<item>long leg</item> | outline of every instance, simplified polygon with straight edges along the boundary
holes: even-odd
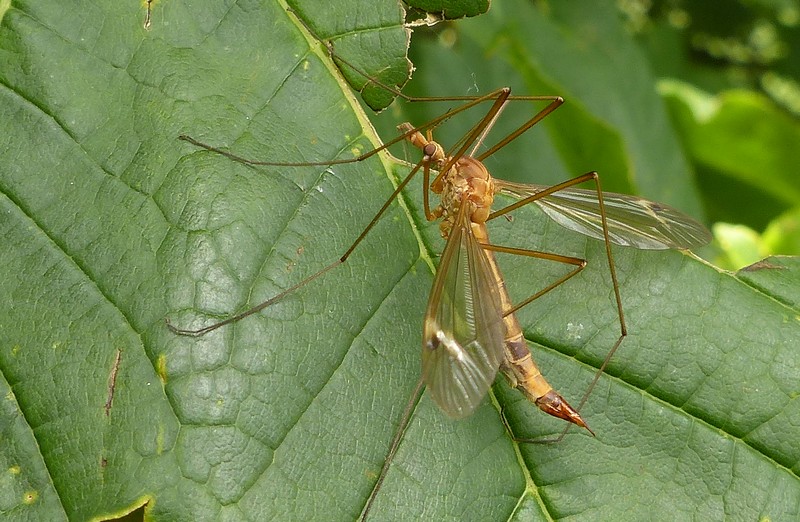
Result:
[[[622,338],[627,335],[627,331],[616,272],[608,231],[603,194],[597,172],[591,172],[552,186],[539,192],[489,214],[487,221],[494,219],[560,190],[590,181],[594,182],[600,210],[606,255],[611,276],[618,313]]]
[[[265,161],[246,158],[217,147],[207,144],[183,133],[178,138],[199,147],[217,153],[237,162],[252,166],[276,166],[293,167],[316,166],[328,166],[361,162],[399,142],[403,141],[416,132],[420,132],[436,126],[458,114],[489,100],[496,100],[503,95],[507,97],[510,92],[509,88],[499,88],[483,96],[472,98],[466,103],[435,118],[422,125],[410,129],[377,147],[355,158],[337,159],[331,159],[308,162]]]
[[[532,250],[519,248],[502,246],[493,244],[483,244],[482,247],[487,250],[504,253],[554,261],[574,266],[575,268],[549,285],[533,294],[508,310],[504,310],[504,315],[510,315],[562,284],[576,275],[584,269],[587,262],[583,259],[546,252]]]
[[[509,87],[497,89],[480,97],[464,97],[457,100],[466,100],[464,104],[441,115],[419,126],[409,128],[399,135],[377,147],[354,158],[334,159],[306,162],[266,161],[247,158],[203,142],[185,134],[179,135],[179,139],[190,143],[196,146],[224,156],[234,161],[251,166],[282,166],[286,167],[327,166],[361,162],[406,139],[417,132],[421,132],[435,127],[447,120],[486,101],[493,101],[493,106],[488,111],[486,116],[474,126],[456,146],[461,148],[456,152],[448,152],[448,155],[457,158],[461,157],[469,146],[480,136],[483,131],[493,120],[505,101],[551,101],[548,105],[514,132],[515,138],[537,123],[563,103],[563,99],[559,97],[547,96],[540,97],[534,96],[511,96]],[[496,144],[492,149],[493,153],[499,148]],[[499,143],[506,144],[510,141],[504,139]],[[426,99],[419,99],[416,101],[431,101]],[[437,100],[449,100],[449,97]],[[486,152],[480,157],[487,157]]]
[[[322,269],[273,297],[243,312],[224,320],[203,328],[195,330],[178,328],[166,321],[168,328],[174,333],[187,336],[200,336],[221,327],[238,321],[258,312],[275,303],[314,280],[322,276],[334,268],[344,263],[382,216],[397,196],[406,186],[417,173],[425,160],[419,162],[401,182],[359,235],[340,258]]]
[[[486,114],[467,134],[456,154],[441,170],[434,183],[455,163],[455,158],[461,157],[475,140],[483,134],[485,129],[494,122],[496,116],[508,99],[511,91],[507,88],[501,88],[486,95],[474,99],[452,111],[444,114],[419,127],[413,127],[394,139],[356,158],[340,159],[316,162],[282,162],[251,160],[201,142],[189,136],[181,135],[180,139],[245,165],[260,166],[287,166],[294,167],[322,165],[337,165],[362,161],[374,155],[395,143],[425,129],[433,127],[452,116],[488,100],[495,100]],[[320,277],[345,262],[350,255],[378,221],[391,203],[424,165],[425,173],[425,185],[428,186],[428,161],[424,157],[400,183],[366,227],[340,258],[322,269],[273,297],[239,314],[209,326],[195,330],[177,328],[167,320],[167,326],[176,334],[192,336],[200,336],[254,314],[274,304],[293,292]],[[519,128],[527,130],[561,105],[562,99],[558,98],[536,114]],[[424,196],[425,212],[429,219],[432,215],[428,200],[426,187]],[[538,198],[533,196],[518,203],[526,204]],[[508,212],[514,208],[508,207],[497,212],[503,213]],[[518,130],[512,133],[515,137],[521,134]],[[511,140],[503,140],[499,143],[506,144]],[[515,208],[522,205],[511,206]],[[498,150],[496,145],[493,150]]]
[[[565,102],[562,97],[550,95],[511,95],[509,88],[498,89],[484,96],[453,96],[419,97],[407,95],[395,87],[381,82],[342,57],[337,54],[331,41],[322,39],[311,29],[305,21],[290,10],[298,21],[313,38],[324,45],[331,60],[338,65],[340,69],[344,66],[361,76],[371,83],[391,93],[407,102],[434,102],[457,101],[467,102],[462,106],[447,112],[441,116],[416,129],[420,131],[428,128],[432,128],[455,115],[484,101],[492,99],[497,99],[505,93],[504,99],[510,101],[545,101],[550,102],[547,106],[502,140],[477,157],[480,161],[490,156],[520,136]],[[483,140],[484,128],[487,132],[491,127],[503,104],[502,102],[496,111],[491,111],[478,123],[454,146],[458,151],[448,151],[448,156],[460,158],[473,142]],[[386,144],[383,148],[398,142],[408,136],[412,132],[411,131]]]
[[[311,37],[324,45],[329,56],[340,68],[342,64],[371,83],[383,89],[408,102],[432,102],[455,101],[472,101],[483,97],[480,96],[453,96],[419,97],[411,96],[407,95],[395,87],[384,83],[370,75],[358,67],[336,53],[332,42],[317,35],[313,29],[300,17],[290,8],[286,10],[293,14],[295,18],[303,27]],[[511,97],[512,100],[531,101],[545,101],[552,100],[560,97],[554,96],[533,96],[524,95]]]
[[[413,391],[405,408],[399,424],[396,430],[380,473],[364,507],[360,519],[362,522],[366,521],[369,512],[374,502],[381,487],[398,448],[402,440],[416,405],[421,397],[424,390],[424,380],[420,378]]]
[[[178,138],[202,148],[222,155],[234,161],[253,166],[325,166],[360,162],[378,153],[393,144],[425,129],[433,127],[452,116],[488,100],[494,100],[493,105],[482,120],[475,125],[464,140],[455,158],[460,157],[470,145],[494,120],[497,113],[509,97],[510,92],[509,88],[501,88],[481,97],[473,99],[461,106],[438,117],[419,127],[412,128],[388,142],[356,158],[331,160],[316,162],[278,162],[254,160],[242,157],[225,150],[206,144],[186,135],[182,135]],[[200,336],[225,325],[233,323],[260,311],[321,276],[344,262],[377,222],[394,199],[410,181],[423,165],[425,165],[426,186],[428,179],[428,160],[424,157],[397,187],[368,225],[339,259],[272,298],[228,319],[197,330],[179,329],[167,321],[167,326],[176,334],[192,336]],[[527,123],[527,129],[561,104],[559,100],[550,104]],[[430,219],[431,213],[426,197],[426,206],[425,211]],[[453,160],[440,171],[445,173],[455,160]]]
[[[423,126],[411,128],[392,140],[356,158],[331,160],[318,162],[278,162],[254,160],[242,157],[225,150],[206,144],[186,135],[180,135],[180,139],[212,152],[217,153],[237,162],[253,166],[325,166],[360,162],[374,155],[395,143],[417,133],[422,129],[430,128],[452,116],[488,100],[495,100],[487,115],[468,133],[469,139],[465,141],[460,154],[464,152],[471,142],[494,120],[495,116],[507,99],[510,92],[508,88],[502,88],[472,100],[458,108],[430,121]],[[391,203],[423,166],[425,174],[425,211],[429,220],[432,216],[427,196],[427,189],[429,173],[429,157],[424,157],[398,186],[362,232],[339,259],[279,294],[237,315],[203,328],[194,330],[177,328],[167,320],[167,327],[176,334],[191,336],[200,336],[228,324],[234,323],[264,309],[279,301],[289,294],[323,275],[346,261],[353,251],[373,227],[388,208]],[[441,171],[446,173],[447,166]]]
[[[488,100],[494,100],[493,105],[484,117],[467,133],[458,150],[444,166],[433,183],[437,183],[441,177],[470,146],[495,121],[495,117],[509,98],[510,92],[509,88],[500,88],[486,95],[471,100],[467,103],[432,120],[421,126],[411,128],[388,142],[355,158],[330,160],[317,162],[279,162],[254,160],[242,157],[225,150],[206,144],[186,135],[182,135],[178,138],[201,148],[217,153],[237,162],[253,166],[325,166],[361,162],[394,144],[425,129],[432,128],[452,116]],[[338,260],[274,297],[242,313],[204,328],[195,330],[178,329],[167,321],[168,326],[175,334],[194,336],[202,335],[227,324],[233,323],[262,310],[344,262],[372,228],[394,199],[413,177],[424,163],[426,167],[426,196],[427,196],[427,161],[424,157],[399,185],[355,241]],[[489,219],[504,214],[560,189],[589,180],[579,177],[548,189],[491,214]],[[516,137],[534,125],[554,110],[564,101],[558,97],[511,134]],[[431,214],[427,199],[425,196],[425,211],[430,220]],[[616,283],[610,249],[607,250],[612,267],[612,277]],[[510,140],[505,139],[497,144],[506,145]],[[499,147],[495,145],[490,151],[495,152]],[[596,173],[593,172],[595,181],[599,184]],[[604,230],[606,234],[605,219],[603,214]],[[622,304],[618,298],[620,314]],[[618,290],[615,283],[615,288],[618,297]]]

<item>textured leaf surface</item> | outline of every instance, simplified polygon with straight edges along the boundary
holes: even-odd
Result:
[[[151,31],[143,30],[144,7],[139,3],[87,4],[73,11],[49,2],[15,3],[5,14],[0,31],[0,116],[6,128],[0,136],[0,317],[0,367],[2,377],[0,510],[14,520],[77,520],[120,514],[149,500],[152,519],[352,520],[359,515],[376,480],[400,413],[418,378],[422,313],[432,278],[430,261],[440,246],[434,228],[420,226],[418,181],[388,214],[346,265],[259,315],[198,339],[176,337],[165,329],[164,318],[186,327],[206,325],[285,289],[340,256],[392,190],[393,178],[380,160],[328,168],[248,168],[176,140],[182,132],[256,158],[297,161],[349,156],[375,143],[332,64],[281,5],[256,2],[154,3]],[[688,255],[615,249],[630,333],[582,413],[599,437],[574,432],[558,445],[516,445],[499,419],[502,407],[516,436],[554,435],[562,428],[501,383],[474,416],[451,422],[424,396],[372,512],[376,520],[642,519],[664,511],[679,519],[797,519],[800,363],[796,355],[800,324],[791,282],[798,268],[790,263],[758,282],[718,271]],[[521,311],[521,321],[544,373],[569,400],[578,400],[618,332],[601,244],[563,230],[531,209],[521,209],[492,228],[495,242],[586,257],[590,267],[578,278]],[[334,29],[325,36],[396,27],[402,55],[404,38],[396,5],[388,1],[385,14],[366,24],[374,5],[324,14]],[[501,260],[513,295],[520,298],[546,284],[564,268],[512,258]],[[567,174],[577,169],[557,128],[530,136],[549,153],[530,157],[524,167]],[[595,120],[619,133],[584,101],[585,121]]]

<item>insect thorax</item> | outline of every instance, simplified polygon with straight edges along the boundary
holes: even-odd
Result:
[[[443,187],[441,193],[441,202],[439,208],[441,212],[442,220],[440,227],[443,237],[447,238],[454,224],[463,201],[470,206],[466,210],[467,216],[472,223],[483,224],[490,214],[494,195],[494,184],[493,179],[481,162],[471,157],[464,156],[456,161],[443,178]]]

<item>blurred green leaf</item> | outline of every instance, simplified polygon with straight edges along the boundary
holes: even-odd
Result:
[[[800,210],[794,209],[783,214],[769,223],[763,235],[743,225],[733,225],[719,222],[714,225],[713,232],[715,237],[714,246],[719,249],[719,255],[713,260],[716,266],[730,270],[737,270],[769,256],[784,254],[800,255]]]
[[[759,218],[749,216],[762,210],[752,200],[753,194],[764,194],[776,201],[769,215],[775,215],[777,209],[800,205],[800,186],[794,153],[795,145],[800,139],[800,123],[779,111],[765,96],[745,91],[729,91],[717,96],[710,96],[689,85],[675,82],[665,82],[662,87],[672,109],[673,119],[679,126],[685,147],[696,162],[720,174],[715,194],[723,193],[726,197],[716,197],[717,205],[724,205],[721,215],[733,217],[744,224],[759,225]]]
[[[798,4],[790,0],[771,0],[756,2],[745,0],[724,0],[716,2],[699,2],[656,0],[647,4],[628,2],[619,4],[626,17],[626,23],[636,35],[647,55],[651,67],[659,77],[677,79],[714,93],[735,89],[747,89],[765,94],[794,114],[800,114],[800,90],[796,81],[800,78],[800,63],[797,59],[800,48],[800,33],[797,22],[800,12]]]
[[[714,259],[714,264],[721,268],[729,270],[737,270],[742,267],[752,264],[764,258],[768,253],[759,234],[755,231],[743,225],[735,225],[719,222],[713,226],[713,234],[715,238],[715,244],[719,246],[721,255]]]
[[[790,210],[779,216],[768,225],[763,235],[763,240],[769,253],[786,253],[794,255],[800,255],[800,205]]]
[[[0,250],[0,364],[6,401],[0,417],[4,479],[0,484],[0,510],[14,520],[65,520],[120,515],[146,502],[152,520],[256,519],[351,520],[359,515],[373,487],[406,400],[419,377],[420,323],[432,278],[431,261],[442,246],[419,213],[421,179],[408,189],[345,266],[251,318],[198,339],[173,336],[163,318],[185,327],[206,325],[287,288],[339,257],[391,192],[395,180],[386,158],[327,168],[248,168],[176,140],[181,132],[259,159],[298,161],[348,157],[377,143],[327,55],[282,8],[269,2],[155,3],[151,31],[144,31],[142,4],[91,4],[73,12],[48,1],[13,5],[0,26],[1,117],[8,129],[0,137],[0,234],[4,248]],[[764,288],[679,252],[642,252],[614,248],[630,334],[582,411],[599,437],[573,432],[559,445],[517,445],[505,430],[497,407],[503,408],[515,436],[556,434],[563,428],[501,382],[477,413],[465,421],[449,421],[423,396],[373,510],[374,520],[556,518],[638,520],[662,511],[676,518],[796,519],[800,444],[797,400],[800,364],[794,354],[800,334],[796,301],[778,300]],[[491,227],[495,242],[586,257],[590,265],[579,277],[521,311],[520,318],[544,373],[569,400],[577,402],[619,332],[601,243],[564,231],[532,209],[522,209]],[[519,299],[552,281],[564,268],[512,258],[501,260],[512,295]],[[562,124],[552,125],[547,157],[530,156],[524,166],[549,169],[548,158],[574,168],[563,147]],[[336,39],[375,6],[371,3],[324,15],[346,20],[325,38]],[[625,136],[584,101],[583,114]],[[798,269],[789,263],[777,276],[791,283]],[[401,24],[380,17],[376,30]]]
[[[727,0],[721,3],[658,1],[646,4],[631,2],[619,4],[627,25],[646,54],[650,68],[662,79],[660,84],[688,157],[693,165],[708,220],[744,225],[760,233],[780,214],[796,204],[797,168],[791,160],[793,144],[797,139],[800,110],[800,27],[797,23],[800,7],[797,3],[779,0],[753,3],[746,0]],[[778,253],[795,254],[790,241],[769,241],[789,248]],[[711,259],[711,249],[702,254]]]

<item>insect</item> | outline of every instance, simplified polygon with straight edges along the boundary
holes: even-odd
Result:
[[[533,362],[513,312],[578,274],[586,264],[584,260],[562,255],[490,244],[484,223],[533,202],[559,224],[605,242],[620,323],[620,336],[609,352],[606,363],[626,335],[626,327],[609,243],[645,248],[692,248],[708,242],[708,233],[700,224],[670,208],[635,197],[602,193],[596,173],[590,173],[551,187],[505,182],[491,178],[482,161],[507,145],[561,105],[561,97],[512,97],[509,89],[499,89],[482,97],[450,97],[465,104],[419,127],[404,123],[401,135],[382,146],[353,159],[293,163],[250,160],[183,135],[182,140],[248,165],[325,166],[361,161],[404,139],[421,149],[423,156],[344,254],[339,259],[268,300],[240,314],[196,331],[169,327],[182,335],[201,335],[259,312],[344,263],[368,234],[392,202],[421,169],[425,181],[424,206],[428,219],[442,218],[441,230],[447,241],[428,303],[423,329],[423,381],[437,405],[451,417],[467,417],[481,403],[499,370],[543,411],[588,429],[577,408],[573,407],[548,385]],[[553,260],[573,266],[572,271],[515,306],[503,288],[503,280],[493,256],[494,251]],[[519,128],[480,154],[475,153],[505,106],[511,101],[544,100],[550,103]],[[431,129],[458,113],[486,102],[493,104],[484,117],[448,152],[431,138]],[[411,411],[408,407],[374,491],[378,489],[402,434],[402,425],[408,421]],[[491,211],[494,195],[500,192],[518,197],[518,202],[496,211]],[[431,209],[427,190],[442,196],[442,203]],[[582,182],[595,182],[594,190],[573,188]],[[373,492],[362,514],[365,518],[375,497]]]

